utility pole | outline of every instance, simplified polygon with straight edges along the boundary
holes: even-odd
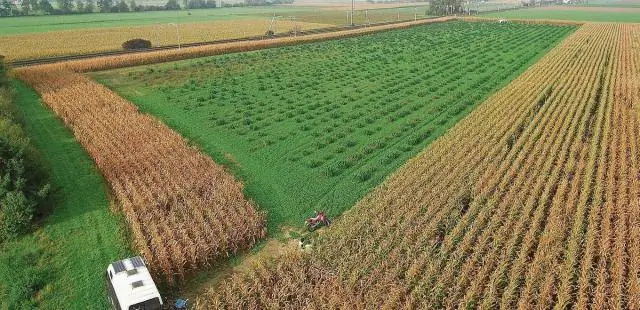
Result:
[[[155,28],[156,32],[156,46],[159,47],[161,45],[160,40],[160,33],[159,35],[160,28],[160,24],[157,24]]]
[[[294,37],[297,37],[297,33],[299,29],[299,27],[298,22],[299,18],[295,16],[289,16],[288,19],[293,23],[293,27]],[[301,31],[301,28],[300,29]]]
[[[178,49],[182,48],[181,47],[179,27],[178,24],[174,23],[170,23],[168,24],[176,27],[176,31],[178,42]]]
[[[284,16],[277,15],[274,13],[272,18],[268,29],[266,34],[268,35],[266,36],[273,36],[275,33],[275,28],[277,21],[278,18],[282,18]]]
[[[364,21],[365,26],[370,26],[371,24],[368,14],[368,10],[365,10],[365,23]]]
[[[351,3],[351,10],[350,19],[350,23],[353,28],[354,25],[354,20],[353,22],[354,14],[354,0],[352,0]]]

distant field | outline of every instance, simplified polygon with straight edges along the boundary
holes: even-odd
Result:
[[[543,19],[566,20],[582,21],[601,22],[622,22],[635,23],[640,22],[640,8],[604,7],[590,7],[568,6],[553,6],[547,7],[524,9],[510,11],[490,13],[482,16],[486,17],[528,19]]]
[[[8,18],[0,18],[0,26],[4,31],[0,35],[0,55],[5,55],[10,60],[17,60],[108,51],[121,49],[122,43],[130,39],[141,38],[151,41],[154,46],[169,45],[264,35],[270,27],[274,13],[278,17],[272,28],[275,33],[289,32],[295,29],[304,30],[346,25],[350,23],[347,12],[340,8],[284,7],[279,6],[262,8],[224,8],[191,10],[191,15],[185,11],[128,13],[71,15],[59,16],[39,16]],[[360,10],[355,11],[353,22],[357,24],[377,23],[389,21],[408,20],[426,17],[427,7],[387,8],[382,9]]]
[[[86,14],[35,16],[0,18],[0,36],[20,34],[80,29],[110,28],[132,26],[177,23],[181,24],[231,20],[254,19],[259,16],[278,14],[284,14],[295,10],[290,8],[262,7],[252,7],[248,8],[229,8],[201,9],[186,11],[166,11],[144,12],[114,13],[102,13]]]
[[[285,19],[292,17],[299,17],[301,22],[311,22],[330,23],[342,25],[347,23],[346,9],[333,7],[327,8],[292,6],[271,6],[266,7],[224,8],[172,11],[139,12],[119,13],[105,13],[16,17],[0,18],[0,36],[65,30],[125,27],[174,23],[180,24],[210,22],[215,21],[269,19],[275,14]],[[383,6],[379,9],[374,9],[371,4],[365,7],[356,6],[356,18],[361,15],[364,19],[364,8],[368,9],[371,14],[388,16],[389,18],[396,17],[399,10],[404,20],[414,16],[413,7],[405,8],[387,8]],[[418,13],[424,15],[426,7],[420,6]]]
[[[522,7],[522,4],[519,2],[511,3],[493,2],[481,3],[478,2],[474,3],[465,3],[464,6],[465,8],[473,11],[482,12],[502,10],[509,10]]]
[[[415,18],[423,18],[427,16],[428,12],[428,7],[424,6],[416,6],[392,8],[370,9],[372,5],[364,6],[362,5],[355,8],[353,20],[354,24],[362,24],[404,20],[412,20]],[[296,11],[287,12],[288,17],[294,17],[301,21],[316,23],[321,23],[337,25],[348,25],[350,22],[349,14],[349,9],[341,7],[329,7],[325,8],[320,8],[300,9]],[[263,14],[263,17],[271,17],[267,14]],[[283,19],[287,19],[286,15]]]
[[[0,54],[5,55],[11,60],[89,53],[116,50],[120,50],[123,42],[136,38],[143,38],[152,42],[153,46],[171,45],[227,39],[243,37],[264,35],[269,28],[270,23],[268,18],[258,18],[251,20],[247,19],[239,20],[231,20],[173,25],[162,24],[131,27],[92,29],[53,32],[6,36],[0,36]],[[287,32],[297,27],[302,30],[330,27],[334,25],[288,21],[279,21],[273,29],[276,33]]]
[[[587,4],[582,4],[582,6],[598,6],[619,7],[640,7],[640,1],[636,0],[591,0],[586,3]]]
[[[443,133],[495,90],[506,84],[574,28],[543,25],[534,26],[515,24],[506,26],[489,23],[448,22],[354,38],[170,63],[90,74],[139,106],[141,110],[155,115],[215,158],[217,162],[225,163],[245,180],[248,195],[268,212],[268,226],[274,228],[283,225],[298,225],[315,210],[324,209],[334,216],[344,211],[403,163]]]

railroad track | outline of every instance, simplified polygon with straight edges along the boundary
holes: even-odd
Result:
[[[10,66],[14,67],[22,67],[43,64],[47,64],[65,61],[117,55],[149,52],[153,51],[177,49],[179,48],[228,43],[254,41],[267,39],[308,35],[333,32],[369,27],[378,26],[408,22],[413,20],[396,21],[373,23],[364,25],[344,26],[329,27],[306,30],[295,33],[289,32],[275,34],[271,36],[253,36],[240,38],[219,40],[202,42],[189,43],[177,45],[169,45],[154,47],[146,49],[126,50],[116,50],[93,53],[74,55],[50,57],[37,59],[21,60],[10,62]],[[419,18],[418,20],[432,19],[437,17],[429,17],[427,18]]]

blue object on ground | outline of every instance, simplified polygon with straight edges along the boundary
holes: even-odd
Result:
[[[177,299],[175,303],[175,307],[178,309],[181,309],[186,308],[187,302],[187,300],[179,299]]]

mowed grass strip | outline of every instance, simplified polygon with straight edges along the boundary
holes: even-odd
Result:
[[[315,210],[324,209],[334,216],[347,209],[394,170],[457,122],[490,94],[514,78],[575,27],[565,26],[448,22],[354,38],[141,67],[94,73],[92,75],[136,104],[144,111],[155,115],[243,178],[247,184],[246,191],[268,214],[268,226],[274,228],[283,225],[298,225]]]
[[[16,102],[24,115],[27,133],[50,167],[51,182],[56,205],[37,231],[8,244],[0,251],[0,262],[4,263],[0,268],[0,309],[40,308],[45,309],[103,309],[108,307],[103,272],[110,262],[131,255],[124,231],[124,222],[111,212],[105,182],[96,169],[91,159],[74,138],[72,133],[43,104],[37,94],[23,83],[16,82],[18,93]]]
[[[551,7],[531,8],[516,10],[483,14],[482,17],[491,17],[500,18],[554,20],[564,20],[594,22],[612,22],[635,23],[640,22],[640,8],[593,7],[564,6],[549,6]]]

